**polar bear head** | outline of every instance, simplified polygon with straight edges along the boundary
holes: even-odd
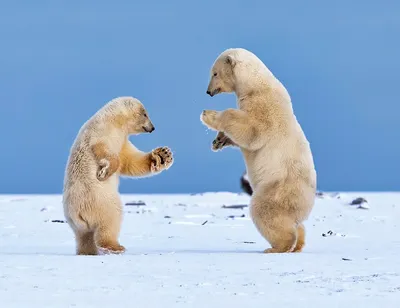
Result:
[[[207,92],[210,96],[225,92],[227,93],[236,92],[236,94],[250,91],[257,90],[266,85],[276,83],[276,79],[273,75],[260,59],[254,53],[242,48],[230,48],[221,53],[215,61],[212,67],[210,80]]]
[[[234,57],[233,52],[224,51],[215,61],[211,70],[210,77],[210,81],[206,93],[211,96],[211,97],[220,93],[232,93],[235,89],[234,69],[236,62]]]
[[[154,132],[155,128],[149,116],[147,111],[142,103],[136,98],[128,97],[124,102],[127,109],[127,125],[129,134],[137,134],[145,132],[149,133]]]
[[[118,97],[111,101],[107,109],[107,113],[111,118],[114,123],[118,126],[123,128],[130,134],[150,133],[155,130],[154,126],[144,106],[138,99],[131,97]]]

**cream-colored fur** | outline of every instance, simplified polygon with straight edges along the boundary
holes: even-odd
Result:
[[[65,216],[76,237],[77,254],[84,255],[97,255],[99,252],[98,248],[106,252],[119,253],[124,252],[125,248],[121,245],[118,240],[122,219],[122,205],[118,191],[119,181],[119,176],[141,177],[155,174],[169,168],[173,163],[173,157],[170,149],[166,147],[158,148],[149,153],[145,153],[137,149],[128,139],[128,135],[154,131],[154,127],[144,107],[139,100],[131,97],[119,97],[111,101],[102,108],[83,125],[79,132],[71,149],[65,173],[63,201]]]
[[[264,251],[268,253],[300,252],[305,245],[305,231],[303,223],[308,217],[313,207],[316,188],[316,174],[309,144],[293,112],[290,96],[283,85],[274,76],[257,56],[247,50],[238,48],[225,50],[216,60],[211,71],[211,78],[207,92],[211,96],[225,92],[236,92],[238,109],[229,109],[219,112],[211,110],[204,110],[201,116],[201,120],[207,127],[219,132],[213,143],[213,150],[219,150],[228,145],[239,147],[244,157],[251,186],[254,192],[252,197],[250,210],[252,218],[259,231],[273,247]]]

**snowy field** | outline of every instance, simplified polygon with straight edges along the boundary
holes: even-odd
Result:
[[[400,193],[375,193],[327,194],[318,198],[310,219],[306,222],[307,241],[304,253],[272,255],[260,253],[270,246],[257,232],[248,215],[249,196],[227,193],[211,193],[195,195],[123,195],[123,203],[144,201],[145,205],[126,205],[120,240],[128,251],[123,255],[75,256],[75,245],[72,232],[64,221],[60,196],[17,196],[1,195],[0,201],[0,308],[16,307],[186,307],[342,307],[400,307]],[[357,197],[365,197],[370,208],[364,209],[348,204]],[[228,208],[233,205],[240,208]]]

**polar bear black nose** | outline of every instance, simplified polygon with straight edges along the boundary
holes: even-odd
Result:
[[[154,131],[155,129],[155,127],[153,125],[150,131],[150,133]]]
[[[210,95],[212,93],[208,90],[207,89],[206,94]]]

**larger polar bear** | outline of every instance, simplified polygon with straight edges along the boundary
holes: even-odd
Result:
[[[211,110],[204,110],[201,116],[201,120],[207,127],[219,132],[213,143],[213,149],[218,150],[226,146],[238,146],[243,154],[251,186],[254,191],[252,197],[250,210],[252,219],[260,233],[265,237],[272,247],[264,251],[268,253],[300,252],[305,244],[305,229],[303,223],[308,217],[313,207],[316,189],[316,174],[312,155],[309,144],[294,114],[290,97],[286,89],[257,56],[245,49],[237,48],[226,50],[217,58],[211,70],[211,78],[207,91],[210,96],[225,92],[236,92],[238,109],[229,109],[219,112]]]
[[[140,101],[132,97],[120,97],[112,100],[104,106],[85,123],[80,130],[71,148],[65,174],[63,199],[64,213],[68,223],[75,235],[77,248],[76,253],[80,255],[95,255],[99,253],[99,249],[105,252],[122,253],[125,249],[118,240],[122,219],[122,205],[118,191],[119,176],[139,177],[153,175],[169,168],[173,163],[173,157],[169,148],[165,147],[158,148],[148,153],[138,150],[127,138],[132,134],[149,133],[153,131],[154,127],[144,107]]]

